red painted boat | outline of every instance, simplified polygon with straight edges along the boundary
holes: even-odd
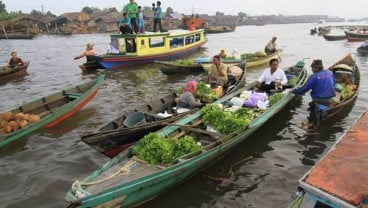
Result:
[[[5,120],[4,114],[10,114],[13,116],[7,116],[7,123],[18,120],[26,120],[27,125],[20,127],[20,125],[11,129],[0,126],[0,147],[27,135],[28,134],[42,127],[51,127],[68,118],[71,116],[93,99],[97,92],[99,86],[104,82],[104,76],[100,76],[96,79],[68,88],[56,93],[31,101],[0,115],[0,120]],[[27,120],[25,117],[21,119],[16,119],[17,114],[32,116],[38,117],[35,121]]]
[[[28,61],[29,62],[25,62],[25,64],[21,66],[6,66],[0,67],[0,80],[4,79],[5,78],[21,75],[23,75],[27,73],[27,69],[29,65],[30,62]]]
[[[341,137],[325,156],[308,172],[302,178],[299,182],[299,197],[291,207],[345,207],[343,208],[357,207],[368,208],[368,179],[367,175],[368,165],[368,108],[345,134]]]

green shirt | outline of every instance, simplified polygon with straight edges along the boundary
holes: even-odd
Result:
[[[127,12],[127,16],[130,18],[136,18],[137,16],[138,8],[136,4],[135,3],[131,4],[133,3],[130,3],[126,5],[124,10]]]

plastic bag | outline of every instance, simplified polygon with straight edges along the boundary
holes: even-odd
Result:
[[[249,107],[253,108],[258,106],[257,105],[258,101],[265,102],[266,100],[266,95],[263,93],[254,93],[244,102],[243,107]]]

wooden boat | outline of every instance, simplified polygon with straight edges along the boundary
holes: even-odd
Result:
[[[99,62],[105,69],[111,69],[122,68],[138,64],[150,63],[156,60],[167,60],[191,53],[207,42],[207,40],[204,35],[204,30],[200,29],[192,31],[176,29],[167,32],[155,33],[148,32],[144,34],[131,34],[111,35],[111,38],[118,39],[119,45],[119,50],[120,54],[106,55],[99,56]]]
[[[159,67],[161,72],[167,75],[180,74],[199,74],[204,72],[203,64],[212,64],[212,58],[206,57],[201,57],[203,58],[190,59],[186,60],[164,61],[155,61],[155,62]],[[228,66],[233,66],[237,65],[244,69],[246,64],[244,61],[236,59],[227,59],[225,58],[220,60]]]
[[[298,186],[297,197],[289,207],[294,208],[332,207],[356,208],[357,207],[367,207],[368,180],[367,176],[368,164],[367,160],[368,156],[368,133],[367,129],[368,121],[368,110],[365,111],[350,128],[336,143],[321,160],[298,181]]]
[[[335,41],[342,40],[346,39],[346,35],[344,34],[335,34],[327,33],[329,34],[324,34],[323,36],[326,40],[331,41]]]
[[[361,55],[363,56],[368,55],[368,42],[367,40],[364,44],[357,48],[357,52]]]
[[[148,201],[178,184],[183,182],[209,165],[242,142],[255,131],[263,126],[269,119],[275,115],[289,103],[294,98],[294,94],[286,91],[281,98],[270,107],[263,111],[251,111],[258,112],[250,122],[239,129],[227,134],[216,132],[207,131],[202,119],[202,110],[194,113],[158,131],[156,135],[161,135],[168,139],[174,139],[179,141],[184,137],[190,135],[196,139],[196,141],[201,143],[200,147],[197,151],[191,152],[176,158],[170,163],[154,165],[147,162],[133,155],[133,147],[137,147],[139,144],[123,151],[89,176],[80,181],[75,181],[65,197],[72,207],[95,207],[99,206],[116,207],[129,207],[138,205]],[[233,97],[239,97],[242,92],[253,89],[255,85],[255,82],[240,89],[221,98],[208,107],[213,107],[218,104],[222,104],[226,105]],[[297,85],[304,83],[307,73],[304,65],[292,68],[297,79]]]
[[[29,62],[25,62],[25,64],[21,66],[16,66],[12,67],[10,66],[6,66],[0,67],[0,80],[6,78],[19,75],[23,75],[27,73],[27,69],[30,62],[28,61]]]
[[[42,127],[46,127],[45,128],[54,126],[58,123],[70,117],[90,101],[96,95],[98,88],[103,82],[105,76],[100,76],[96,79],[65,89],[61,91],[32,101],[24,104],[14,109],[10,110],[13,115],[18,113],[22,113],[27,114],[36,115],[40,118],[37,122],[31,123],[10,133],[4,134],[0,134],[0,147],[1,147],[26,135]]]
[[[361,41],[368,40],[368,32],[350,31],[344,31],[348,40],[353,41]]]
[[[97,132],[87,133],[81,136],[82,141],[91,146],[101,153],[109,157],[113,157],[123,150],[137,142],[139,138],[143,137],[147,133],[155,131],[165,126],[169,123],[177,120],[190,113],[198,111],[198,108],[191,110],[187,112],[179,113],[175,110],[176,102],[175,103],[176,93],[172,93],[162,98],[155,99],[149,103],[142,105],[135,109],[126,112],[107,124],[100,128]],[[145,123],[138,126],[128,127],[124,125],[124,121],[131,115],[137,111],[144,114]],[[244,86],[246,81],[244,72],[240,79],[234,82],[230,80],[229,86],[225,94],[230,93]],[[165,112],[172,115],[165,118]]]
[[[81,72],[96,71],[98,69],[106,69],[101,65],[99,63],[100,58],[96,56],[88,56],[86,57],[87,61],[88,62],[86,62],[81,65],[79,65],[79,68],[83,71]]]
[[[235,25],[233,26],[229,26],[223,25],[225,26],[217,25],[211,25],[204,27],[205,33],[208,34],[218,33],[231,32],[235,31],[236,27]]]
[[[199,74],[204,72],[204,70],[201,64],[195,63],[194,61],[189,64],[182,64],[184,63],[179,60],[175,60],[177,61],[155,61],[155,64],[159,67],[161,72],[166,75],[181,74]],[[192,60],[187,60],[190,61]]]
[[[311,117],[316,128],[320,125],[320,123],[324,121],[329,118],[331,118],[335,115],[339,113],[341,110],[354,102],[357,96],[360,82],[360,73],[355,61],[352,57],[350,53],[339,61],[329,68],[333,71],[336,78],[336,83],[342,85],[350,85],[355,87],[349,91],[351,95],[343,96],[344,90],[341,92],[337,92],[336,100],[336,104],[330,104],[329,106],[312,102],[310,103]]]
[[[270,55],[253,60],[247,61],[246,59],[246,65],[248,69],[251,68],[269,64],[269,61],[272,59],[277,58],[275,59],[280,59],[282,50],[277,50],[276,52]],[[212,63],[212,61],[210,62],[206,62],[202,63],[202,66],[207,72],[210,67],[211,67]],[[233,65],[238,64],[244,60],[238,59],[233,59],[232,61],[227,63],[223,61],[225,63],[228,65],[231,64]]]
[[[330,32],[332,28],[331,26],[321,26],[319,27],[318,28],[318,34],[320,35],[324,35],[330,33]]]
[[[33,34],[25,33],[20,33],[16,32],[18,33],[5,33],[7,34],[1,33],[0,35],[0,39],[33,39],[34,35]]]

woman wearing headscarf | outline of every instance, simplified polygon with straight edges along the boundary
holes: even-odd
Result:
[[[195,81],[190,81],[186,83],[184,91],[180,96],[179,98],[178,105],[176,106],[183,108],[190,108],[201,107],[205,105],[200,102],[197,102],[195,98],[197,82]]]

